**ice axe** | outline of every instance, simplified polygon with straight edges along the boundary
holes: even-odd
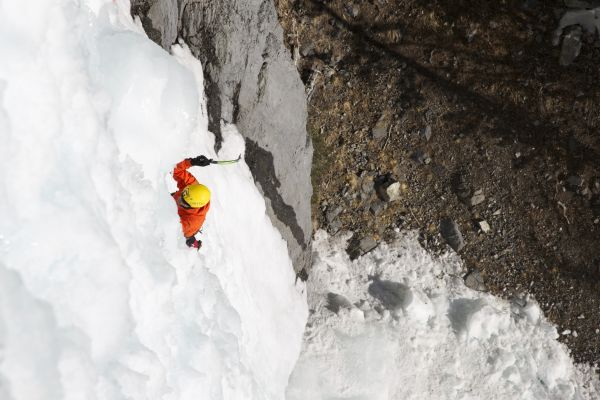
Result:
[[[233,164],[239,162],[241,158],[241,153],[238,157],[238,158],[230,160],[211,160],[211,164],[224,165]]]

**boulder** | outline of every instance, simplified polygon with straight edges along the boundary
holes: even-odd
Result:
[[[392,202],[400,199],[401,191],[402,191],[402,187],[400,182],[394,182],[386,188],[386,192],[387,196],[388,197],[390,202]]]
[[[488,222],[485,220],[479,220],[477,223],[479,228],[481,232],[486,233],[488,233],[491,229]]]
[[[464,278],[465,285],[470,288],[474,290],[481,291],[487,291],[487,287],[485,285],[484,280],[479,270],[475,269],[468,273]]]
[[[379,141],[384,140],[387,136],[388,132],[390,128],[391,113],[389,111],[385,111],[380,117],[373,128],[371,130],[372,136],[374,140]]]
[[[360,240],[359,245],[359,249],[361,250],[361,254],[365,254],[371,251],[377,247],[377,242],[372,236],[368,236]]]
[[[375,178],[374,182],[375,190],[378,196],[382,201],[387,202],[395,201],[399,199],[402,189],[401,183],[396,181],[392,176],[393,175],[389,174],[381,175]]]
[[[385,203],[381,200],[380,199],[376,199],[371,205],[369,209],[371,213],[375,216],[378,216],[385,208]]]
[[[442,236],[448,244],[454,251],[459,252],[465,245],[464,239],[457,223],[449,218],[444,218],[440,224],[440,232]]]
[[[355,259],[371,251],[376,248],[378,244],[374,237],[368,236],[361,238],[355,236],[349,243],[347,250],[347,252],[351,259]]]

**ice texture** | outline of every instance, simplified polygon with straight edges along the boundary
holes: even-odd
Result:
[[[265,203],[244,161],[230,166],[192,167],[191,172],[212,190],[211,208],[201,236],[205,246],[198,252],[186,247],[171,193],[174,183],[170,173],[178,160],[202,154],[212,158],[234,158],[244,153],[244,142],[234,126],[223,126],[224,143],[218,155],[214,153],[214,137],[207,128],[201,66],[183,43],[172,48],[171,55],[152,42],[131,18],[127,1],[0,0],[0,257],[0,396],[3,400],[72,399],[281,399],[299,350],[307,313],[305,297],[297,285],[284,240],[265,214]]]

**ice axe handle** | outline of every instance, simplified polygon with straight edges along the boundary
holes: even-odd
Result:
[[[233,164],[239,162],[241,158],[241,154],[240,154],[237,159],[229,160],[212,160],[211,163],[213,164],[222,165]]]

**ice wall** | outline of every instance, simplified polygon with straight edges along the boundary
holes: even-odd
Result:
[[[293,271],[284,240],[266,215],[266,205],[245,163],[224,167],[191,168],[196,177],[212,189],[212,205],[202,236],[204,246],[199,253],[185,247],[174,201],[169,194],[174,183],[169,174],[175,163],[186,157],[198,155],[229,158],[244,152],[244,141],[233,126],[224,126],[222,151],[214,153],[214,136],[208,132],[201,66],[184,45],[173,47],[173,57],[149,40],[141,27],[132,22],[127,1],[2,0],[0,4],[0,259],[0,398],[5,399],[281,399],[298,352],[307,311],[304,296],[295,288]]]
[[[132,13],[140,16],[144,27],[151,37],[166,49],[180,36],[188,43],[193,53],[205,67],[205,71],[209,128],[218,135],[222,121],[235,123],[247,142],[247,161],[256,182],[267,201],[267,211],[273,222],[287,241],[290,255],[297,270],[310,266],[312,228],[310,203],[312,192],[310,176],[312,161],[312,143],[306,131],[307,107],[304,86],[283,42],[283,35],[272,0],[217,0],[200,2],[188,0],[132,0]]]

